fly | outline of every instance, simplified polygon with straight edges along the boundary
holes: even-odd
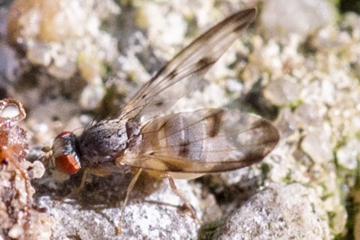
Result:
[[[52,146],[53,156],[53,162],[57,169],[65,173],[76,174],[81,168],[85,168],[82,186],[87,173],[91,173],[100,176],[104,176],[122,169],[126,166],[133,170],[134,176],[128,186],[120,221],[119,233],[129,195],[141,173],[145,172],[154,177],[162,179],[167,178],[173,191],[181,198],[191,213],[193,218],[197,219],[195,212],[184,196],[177,190],[173,178],[190,179],[206,174],[233,170],[245,167],[260,161],[273,150],[279,140],[279,134],[277,130],[269,121],[237,110],[215,109],[206,109],[189,112],[161,115],[167,110],[180,98],[196,87],[204,75],[238,37],[240,32],[252,22],[256,15],[256,9],[252,8],[233,14],[206,32],[179,53],[169,62],[136,93],[125,106],[124,110],[117,119],[105,120],[100,121],[85,130],[80,136],[76,136],[71,132],[62,132],[55,139]]]

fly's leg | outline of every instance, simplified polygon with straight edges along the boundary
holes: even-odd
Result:
[[[56,200],[55,202],[55,206],[56,205],[62,202],[68,198],[70,198],[72,196],[76,195],[85,185],[87,176],[89,172],[88,173],[88,169],[89,168],[85,169],[82,177],[81,184],[76,189],[72,191],[68,194],[66,196],[62,197],[60,201]]]
[[[170,175],[165,176],[168,178],[170,186],[173,192],[180,197],[180,198],[184,203],[185,207],[189,210],[192,217],[197,223],[201,224],[202,222],[197,216],[196,212],[192,205],[189,202],[177,188],[173,179]]]
[[[139,177],[142,172],[143,169],[141,167],[136,173],[134,177],[132,179],[128,186],[125,199],[122,206],[120,220],[119,224],[117,228],[116,234],[120,235],[122,232],[122,225],[124,218],[125,212],[125,208],[127,204],[130,194],[130,193],[133,189]]]
[[[96,175],[97,176],[104,177],[110,174],[110,172],[106,170],[102,169],[94,168],[86,168],[84,171],[80,185],[74,190],[70,193],[61,199],[60,202],[64,202],[63,201],[71,196],[73,196],[80,192],[84,187],[86,183],[87,176],[90,174]]]

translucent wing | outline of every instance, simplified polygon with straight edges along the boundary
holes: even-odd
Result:
[[[226,171],[241,168],[252,164],[261,160],[275,147],[279,140],[279,134],[277,130],[271,123],[264,119],[235,110],[209,109],[186,113],[173,114],[157,118],[145,125],[142,131],[143,135],[143,142],[135,149],[131,149],[124,159],[119,159],[119,164],[123,164],[162,172],[183,174],[184,178],[188,178],[185,173],[204,173]]]
[[[252,8],[237,13],[227,18],[209,30],[180,52],[169,62],[133,96],[125,108],[124,114],[121,118],[128,119],[136,118],[140,115],[145,115],[150,118],[157,115],[170,107],[180,98],[195,88],[199,81],[209,69],[222,55],[238,37],[240,32],[252,22],[256,14],[256,9]],[[187,80],[179,82],[183,79]]]

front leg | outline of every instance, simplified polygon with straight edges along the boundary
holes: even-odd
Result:
[[[84,171],[82,177],[81,184],[77,188],[67,195],[60,200],[60,202],[62,202],[66,199],[71,197],[69,196],[73,196],[77,194],[82,190],[86,183],[87,176],[90,174],[92,174],[101,177],[105,177],[112,173],[108,170],[103,168],[94,168],[86,167]]]

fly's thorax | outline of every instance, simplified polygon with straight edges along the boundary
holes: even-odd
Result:
[[[115,159],[123,156],[125,150],[139,138],[141,132],[138,124],[118,119],[114,119],[112,120],[104,120],[97,123],[84,131],[78,140],[78,147],[81,160],[83,160],[86,165],[93,167],[101,167],[102,164],[115,163]]]

